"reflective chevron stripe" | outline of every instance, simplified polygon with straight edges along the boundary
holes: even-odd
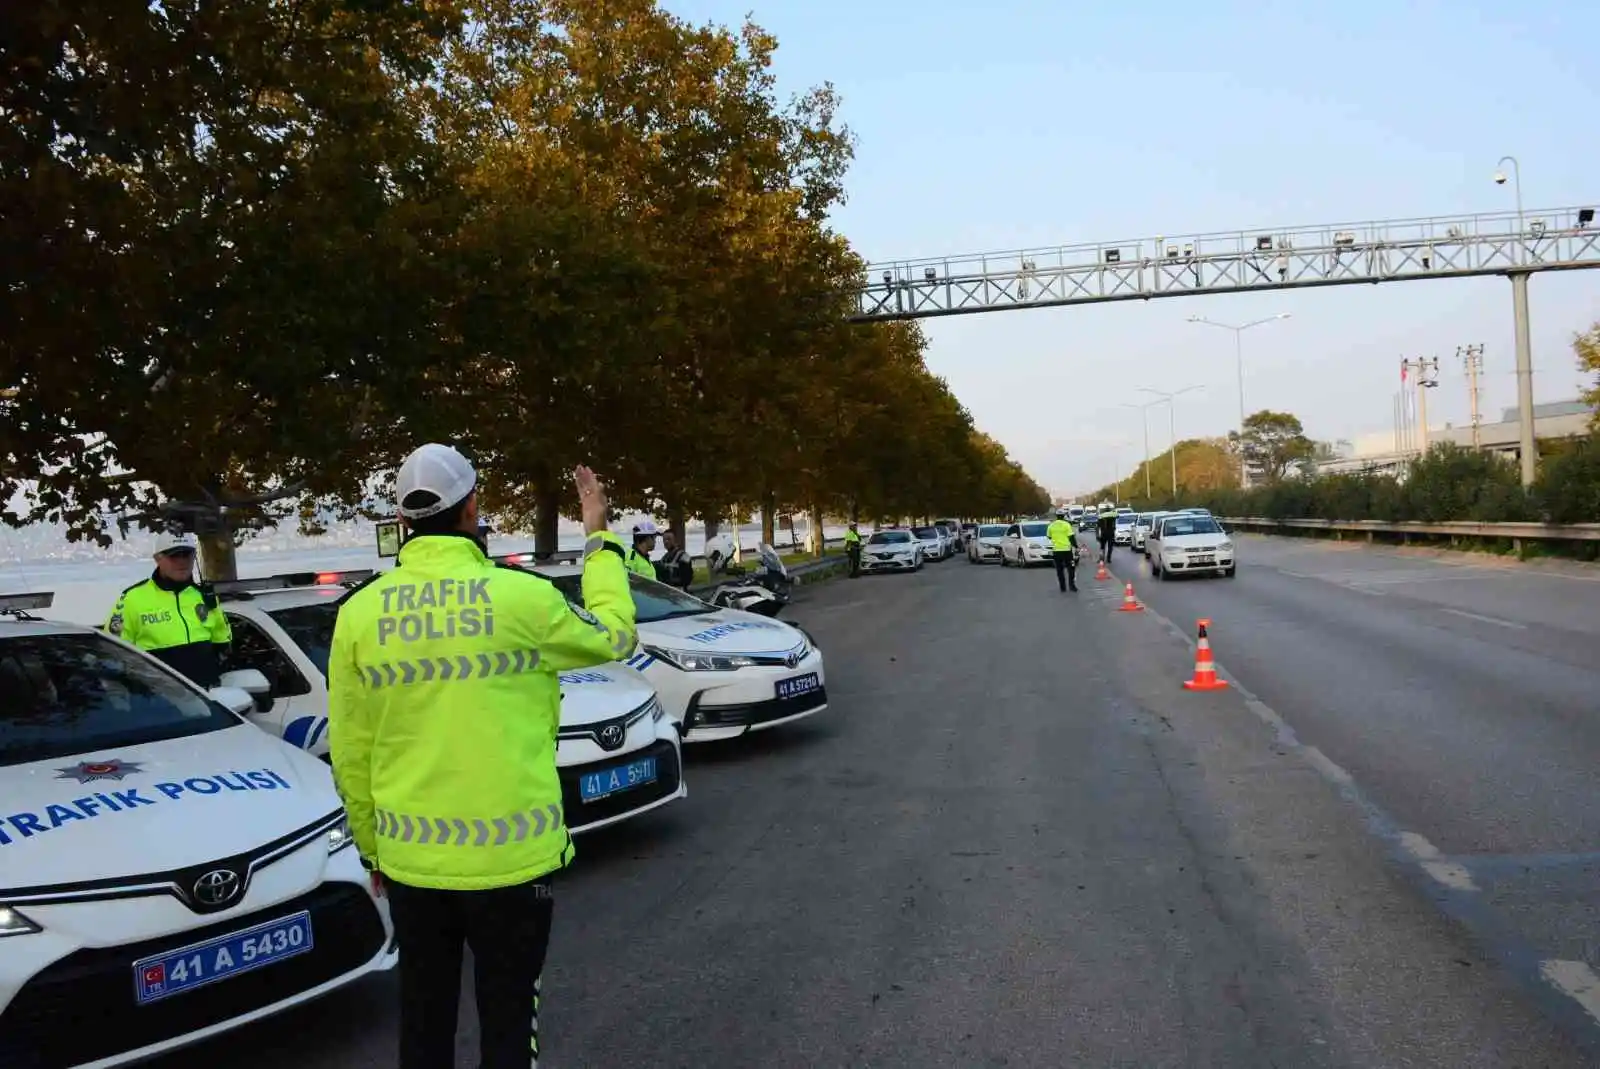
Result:
[[[447,657],[413,659],[361,666],[362,677],[368,686],[375,689],[389,686],[438,681],[458,681],[534,671],[541,661],[537,650],[516,650]]]
[[[552,804],[503,817],[489,818],[428,816],[393,812],[382,809],[375,810],[375,829],[378,836],[408,843],[480,847],[519,843],[559,830],[563,825],[563,813],[560,804]]]

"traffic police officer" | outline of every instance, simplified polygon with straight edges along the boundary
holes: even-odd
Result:
[[[1075,576],[1076,566],[1076,531],[1068,517],[1068,510],[1064,507],[1057,509],[1056,518],[1048,525],[1046,533],[1051,545],[1056,574],[1062,593],[1068,590],[1077,591]]]
[[[654,551],[658,528],[652,520],[646,519],[633,528],[632,537],[633,545],[626,557],[627,570],[648,578],[656,578],[656,571],[650,556]]]
[[[221,672],[222,657],[231,641],[231,628],[214,592],[195,581],[196,541],[192,535],[166,535],[154,555],[155,569],[151,576],[123,590],[104,624],[106,631],[146,651],[203,687],[216,686]]]
[[[467,459],[449,445],[427,444],[410,454],[397,473],[398,512],[410,530],[395,569],[378,575],[347,595],[336,621],[328,673],[331,759],[353,836],[376,889],[388,896],[400,948],[400,1069],[452,1069],[464,944],[472,949],[483,1069],[527,1069],[538,1064],[539,991],[552,917],[552,874],[573,859],[555,760],[561,700],[557,673],[627,657],[636,649],[635,615],[621,541],[607,530],[606,494],[587,467],[575,470],[586,532],[582,585],[584,609],[571,604],[544,577],[490,562],[479,540],[476,474]]]
[[[862,551],[862,542],[855,522],[850,522],[844,537],[845,545],[850,567],[849,575],[852,579],[858,576],[860,560]]]
[[[1117,513],[1115,505],[1109,502],[1104,502],[1099,505],[1098,512],[1098,539],[1100,547],[1102,561],[1109,563],[1114,549],[1114,541]]]

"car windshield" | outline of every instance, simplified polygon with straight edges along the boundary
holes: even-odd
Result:
[[[1046,535],[1048,524],[1041,522],[1034,522],[1021,524],[1021,533],[1023,537],[1042,537]]]
[[[338,613],[338,604],[335,600],[322,603],[291,607],[267,613],[288,635],[326,678],[333,633]]]
[[[874,533],[868,540],[868,544],[886,545],[891,544],[907,544],[913,541],[911,533],[900,530]]]
[[[0,766],[110,751],[119,748],[192,736],[237,726],[242,722],[223,707],[198,694],[158,664],[97,634],[49,634],[0,639]]]
[[[654,580],[635,574],[629,574],[629,582],[636,613],[636,622],[641,624],[676,618],[701,615],[715,611],[713,607],[698,598]],[[557,576],[552,582],[568,601],[578,606],[583,607],[581,574]]]
[[[912,529],[914,534],[919,538],[924,539],[932,539],[937,538],[938,534],[937,530],[933,527],[917,527]]]
[[[1137,519],[1138,524],[1142,526],[1149,526],[1152,521],[1152,514],[1145,513],[1139,515]]]
[[[1127,526],[1132,525],[1137,521],[1137,517],[1132,514],[1122,514],[1117,517],[1116,522],[1117,526]]]
[[[977,531],[978,537],[985,538],[998,538],[1003,537],[1006,529],[1004,525],[992,524],[978,526]]]
[[[1162,523],[1161,534],[1163,538],[1191,535],[1218,534],[1222,533],[1220,526],[1210,516],[1188,515],[1189,516],[1169,517]]]

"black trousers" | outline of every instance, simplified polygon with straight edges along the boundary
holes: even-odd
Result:
[[[849,574],[851,578],[857,577],[859,573],[859,568],[861,553],[861,545],[857,542],[847,544],[847,553],[849,560],[850,569]]]
[[[1111,561],[1115,545],[1114,532],[1108,531],[1102,529],[1099,534],[1099,540],[1101,555],[1108,564]]]
[[[480,1069],[537,1069],[539,1049],[538,1026],[540,983],[552,921],[553,901],[550,876],[538,881],[487,891],[451,891],[417,888],[385,881],[400,952],[400,1069],[453,1069],[464,945],[471,948],[474,960],[474,983],[480,1031]]]
[[[1071,550],[1065,551],[1053,551],[1053,558],[1057,579],[1061,590],[1065,591],[1070,588],[1076,590],[1076,582],[1075,578],[1076,566],[1075,553]]]

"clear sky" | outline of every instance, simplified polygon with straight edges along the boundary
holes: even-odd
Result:
[[[1109,3],[921,0],[916,4],[826,0],[664,0],[669,9],[691,20],[736,24],[748,13],[780,39],[777,74],[786,92],[831,80],[844,95],[845,119],[860,136],[848,202],[835,219],[867,259],[888,260],[1140,237],[1514,210],[1512,189],[1491,182],[1501,155],[1519,158],[1527,210],[1600,203],[1600,77],[1593,58],[1600,22],[1596,0],[1503,2],[1400,0]],[[1515,401],[1510,283],[1492,278],[1187,298],[929,320],[931,367],[947,379],[984,429],[998,438],[1052,491],[1090,490],[1139,461],[1143,448],[1139,413],[1117,406],[1142,399],[1138,387],[1205,386],[1177,403],[1178,437],[1223,434],[1238,422],[1232,336],[1184,321],[1193,314],[1236,324],[1285,311],[1293,318],[1245,333],[1246,407],[1292,410],[1318,439],[1390,432],[1400,356],[1440,356],[1442,385],[1430,393],[1430,423],[1465,422],[1469,402],[1457,346],[1485,345],[1484,409],[1490,419]],[[1534,276],[1531,292],[1536,401],[1571,399],[1579,382],[1569,338],[1600,317],[1600,271]],[[1151,451],[1166,448],[1166,414],[1151,411]]]

